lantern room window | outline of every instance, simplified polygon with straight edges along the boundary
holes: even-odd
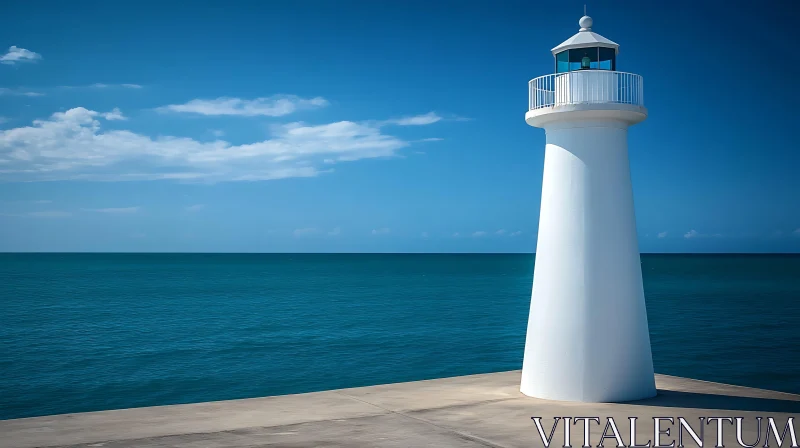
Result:
[[[586,48],[576,48],[563,51],[555,55],[556,65],[556,73],[562,73],[571,71],[586,70],[608,70],[612,71],[616,70],[616,52],[614,48],[596,47],[588,47]]]

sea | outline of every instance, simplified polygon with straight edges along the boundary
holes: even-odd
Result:
[[[529,254],[36,254],[0,254],[0,419],[287,394],[521,369],[535,257]],[[644,255],[642,265],[655,372],[711,381],[800,393],[800,255]]]

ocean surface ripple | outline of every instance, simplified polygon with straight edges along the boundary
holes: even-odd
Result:
[[[0,419],[134,407],[267,396],[517,369],[521,368],[530,297],[534,255],[252,254],[0,254]],[[655,368],[658,373],[800,393],[800,255],[644,255],[642,263]]]

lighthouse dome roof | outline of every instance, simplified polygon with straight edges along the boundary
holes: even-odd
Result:
[[[590,30],[594,21],[588,16],[583,16],[579,22],[580,28],[579,32],[563,42],[559,45],[551,50],[554,55],[563,51],[571,49],[596,47],[613,48],[617,54],[620,45]]]

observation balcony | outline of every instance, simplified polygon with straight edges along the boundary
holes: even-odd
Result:
[[[571,113],[569,119],[592,118],[603,118],[620,119],[631,124],[638,123],[646,118],[647,112],[643,102],[643,81],[640,75],[629,73],[605,70],[579,70],[545,75],[532,79],[529,83],[529,109],[525,120],[532,126],[540,127],[552,121],[566,118],[562,113],[573,112],[582,112],[578,117]]]

